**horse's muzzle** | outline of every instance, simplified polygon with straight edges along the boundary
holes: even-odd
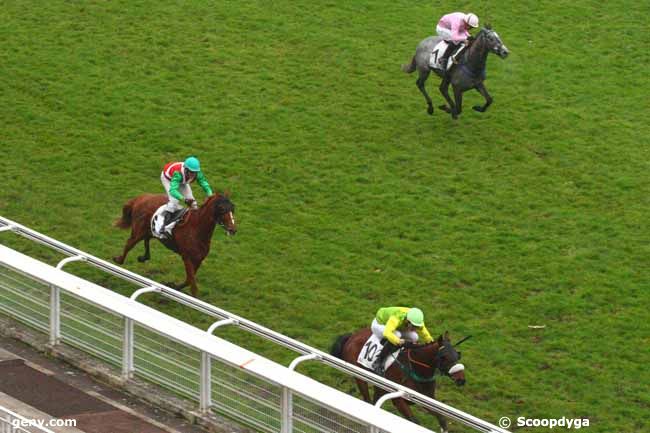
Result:
[[[499,49],[499,50],[497,54],[503,59],[507,58],[509,54],[509,50],[507,49],[505,45]]]

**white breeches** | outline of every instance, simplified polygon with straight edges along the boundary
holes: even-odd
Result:
[[[179,200],[174,197],[169,193],[170,187],[171,182],[164,175],[164,173],[161,173],[161,181],[163,185],[168,196],[168,202],[165,209],[169,212],[173,212],[182,209],[183,207]],[[193,193],[189,184],[181,184],[179,187],[179,191],[186,199],[189,198],[194,199]]]
[[[445,28],[438,25],[436,29],[437,34],[442,37],[445,41],[454,45],[456,45],[461,42],[455,42],[451,40],[452,36],[452,33],[450,29]]]
[[[416,343],[418,340],[418,334],[414,331],[409,331],[401,332],[397,330],[393,332],[398,338],[411,341],[412,343]],[[371,326],[371,330],[374,335],[380,340],[385,337],[383,335],[385,329],[385,325],[379,324],[376,319],[374,319]]]

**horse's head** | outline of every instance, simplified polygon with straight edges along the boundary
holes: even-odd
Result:
[[[216,223],[222,226],[228,235],[234,235],[237,231],[234,214],[235,212],[235,206],[229,199],[228,195],[217,195],[214,199],[213,208],[214,216]]]
[[[455,349],[449,338],[449,333],[445,332],[444,336],[439,336],[437,340],[438,350],[436,355],[435,364],[442,374],[449,376],[459,387],[465,384],[464,365],[460,363],[461,353]]]
[[[487,49],[492,52],[496,54],[504,60],[509,54],[508,48],[504,45],[496,31],[492,30],[490,26],[485,26],[487,27],[482,28],[477,37],[477,39],[481,38]]]

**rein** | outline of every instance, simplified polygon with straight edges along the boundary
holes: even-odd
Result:
[[[419,383],[426,383],[435,382],[436,378],[436,366],[431,366],[425,363],[415,360],[411,356],[411,351],[414,349],[406,349],[406,353],[408,361],[412,365],[414,364],[419,365],[428,369],[432,369],[433,373],[431,377],[426,377],[420,376],[411,366],[407,366],[403,363],[399,361],[399,357],[396,357],[395,360],[404,374],[408,377]],[[437,362],[437,354],[435,359]]]

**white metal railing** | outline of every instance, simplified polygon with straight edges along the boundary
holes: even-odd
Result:
[[[0,433],[56,433],[51,430],[42,426],[36,426],[26,418],[0,405]],[[29,429],[22,428],[20,423],[26,423],[23,425],[29,425]]]
[[[141,287],[132,297],[137,297],[141,292],[152,291],[217,319],[217,323],[233,325],[290,349],[302,355],[311,355],[310,358],[383,388],[393,395],[407,399],[422,407],[432,410],[481,432],[490,433],[509,433],[508,431],[403,386],[394,383],[372,373],[341,360],[333,356],[212,305],[95,257],[0,216],[0,231],[12,232],[47,246],[70,257],[57,265],[58,270],[69,260],[80,260]],[[214,368],[210,368],[210,360],[215,358],[200,354],[197,359],[203,379],[196,387],[196,399],[204,412],[212,406],[216,406],[208,389],[219,380],[205,381],[209,371],[214,373]],[[125,379],[132,377],[134,370],[133,363],[134,351],[132,323],[134,319],[124,316],[124,335],[120,336],[123,346],[121,351],[123,375]],[[51,342],[59,341],[61,331],[56,328],[59,324],[52,313],[48,326]],[[48,309],[57,309],[57,285],[50,285],[52,293],[49,299],[50,305]],[[278,392],[282,404],[290,404],[292,400],[285,395],[286,390]],[[283,418],[281,433],[288,433],[291,423]],[[213,332],[215,324],[209,331]],[[185,392],[193,387],[185,388]]]

